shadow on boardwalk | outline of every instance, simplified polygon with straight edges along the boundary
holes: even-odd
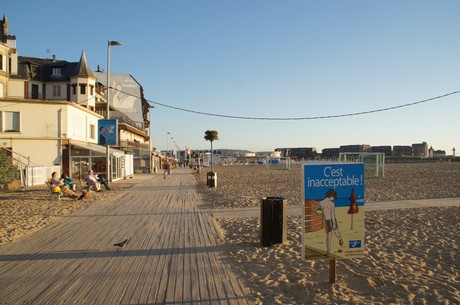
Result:
[[[198,209],[200,198],[196,191],[195,178],[186,170],[177,170],[167,180],[158,174],[107,200],[63,218],[42,230],[25,237],[19,241],[0,248],[0,304],[207,304],[252,304],[250,293],[222,261],[220,253],[223,249],[216,242],[219,232],[213,219],[206,211]],[[113,245],[128,238],[128,243],[122,248]]]

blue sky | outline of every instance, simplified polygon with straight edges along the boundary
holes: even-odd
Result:
[[[313,117],[360,112],[402,105],[460,90],[460,1],[392,1],[312,1],[304,0],[271,1],[229,0],[163,1],[147,0],[127,1],[111,0],[69,2],[60,0],[37,1],[3,0],[0,13],[8,15],[9,33],[16,36],[19,56],[56,57],[69,61],[78,61],[83,49],[93,71],[100,65],[105,71],[107,63],[107,40],[119,40],[124,46],[111,48],[111,73],[131,73],[142,86],[147,100],[194,111],[245,117]],[[221,139],[213,144],[215,148],[247,149],[253,151],[270,151],[277,147],[315,147],[319,150],[349,144],[390,145],[409,145],[425,141],[436,149],[442,149],[451,155],[453,146],[460,150],[460,93],[445,98],[400,109],[364,115],[328,119],[279,121],[232,119],[194,114],[157,105],[151,112],[151,136],[157,149],[171,148],[173,141],[181,148],[201,149],[211,147],[203,138],[207,129],[217,130]]]

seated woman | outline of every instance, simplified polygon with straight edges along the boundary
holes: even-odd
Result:
[[[62,179],[64,183],[70,190],[75,191],[76,189],[76,185],[73,183],[72,178],[71,178],[66,174],[62,174],[61,177],[61,181]]]
[[[63,179],[59,179],[57,175],[57,172],[53,172],[52,175],[50,182],[50,185],[54,187],[55,186],[59,186],[62,192],[68,196],[75,199],[76,198],[78,198],[78,200],[82,200],[80,199],[84,198],[84,194],[83,194],[79,196],[73,191],[66,186]]]

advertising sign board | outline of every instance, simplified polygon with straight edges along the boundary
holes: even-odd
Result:
[[[364,252],[364,163],[304,163],[302,167],[303,199],[303,215],[302,256],[306,259],[350,258],[363,256]]]
[[[103,146],[108,145],[117,145],[118,143],[118,127],[117,120],[115,119],[100,119],[102,120],[98,120],[98,144]]]

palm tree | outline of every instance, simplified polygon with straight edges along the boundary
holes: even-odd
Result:
[[[206,130],[205,133],[204,139],[211,142],[211,172],[214,172],[214,167],[213,150],[213,141],[217,140],[219,139],[218,134],[219,133],[215,130]]]

